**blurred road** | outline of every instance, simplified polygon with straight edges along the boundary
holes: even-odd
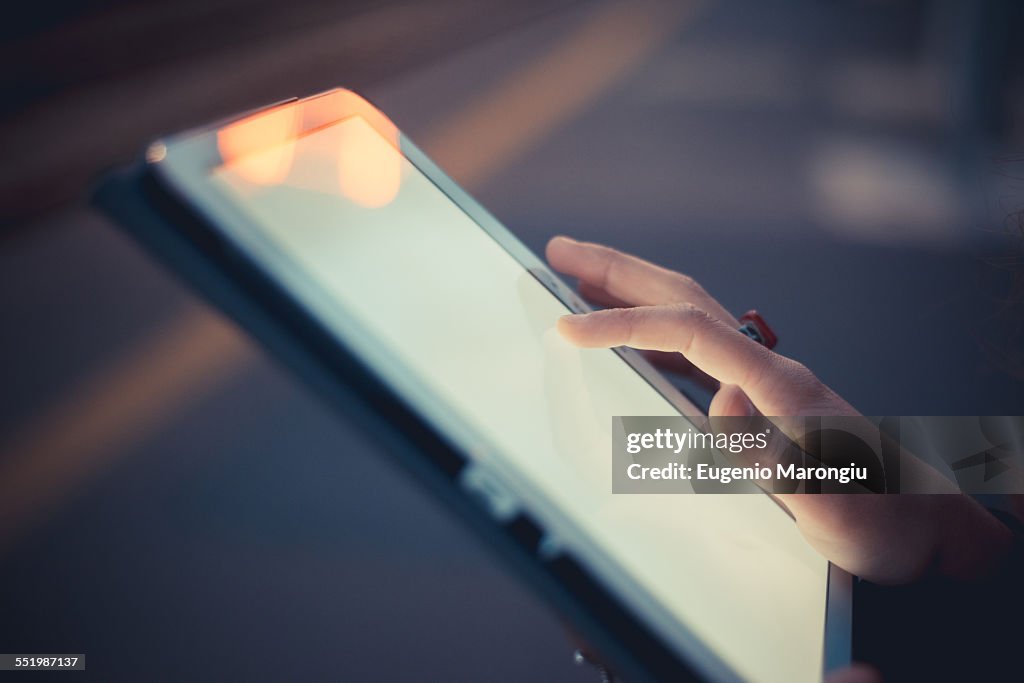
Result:
[[[1022,142],[1019,127],[996,139],[963,130],[953,97],[958,87],[941,13],[923,15],[925,3],[789,2],[777,5],[723,1],[697,3],[430,3],[372,8],[310,3],[306,20],[282,24],[266,3],[236,27],[230,49],[213,50],[199,33],[194,54],[174,51],[123,71],[94,67],[95,84],[48,79],[53,92],[34,93],[25,108],[5,113],[5,218],[13,227],[0,244],[0,373],[0,643],[6,652],[85,651],[92,676],[104,680],[596,680],[571,664],[570,647],[556,618],[389,464],[384,453],[341,416],[328,414],[312,397],[81,201],[85,180],[158,134],[260,103],[340,84],[357,86],[537,251],[556,231],[613,244],[692,274],[737,313],[757,306],[780,332],[782,352],[797,357],[867,414],[1023,414],[1024,390],[996,356],[982,352],[992,297],[983,259],[1009,248],[997,231],[1023,189],[1002,155]],[[62,133],[44,150],[50,126],[74,114],[96,135]],[[1018,83],[1008,99],[1016,122],[1021,111]],[[231,17],[241,0],[214,5]]]

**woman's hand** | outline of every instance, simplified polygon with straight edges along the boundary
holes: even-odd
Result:
[[[566,339],[580,347],[631,347],[680,355],[695,367],[721,384],[708,411],[713,416],[745,415],[792,416],[858,415],[857,411],[798,362],[771,351],[738,331],[739,322],[693,279],[607,247],[556,236],[547,246],[547,257],[553,268],[579,279],[580,295],[611,308],[596,312],[562,317],[557,327]],[[826,558],[854,574],[882,583],[908,582],[933,569],[952,578],[978,578],[993,570],[1010,547],[1012,536],[1002,524],[968,496],[954,493],[947,495],[777,495],[778,499],[789,509],[804,537]]]

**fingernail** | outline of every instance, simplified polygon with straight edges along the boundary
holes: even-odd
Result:
[[[586,319],[589,314],[585,313],[578,313],[576,314],[569,314],[561,316],[559,320],[567,324],[576,324]]]

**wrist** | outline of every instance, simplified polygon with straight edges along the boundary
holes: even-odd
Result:
[[[1015,535],[1007,525],[969,496],[959,494],[941,496],[942,500],[940,519],[940,540],[937,566],[940,574],[958,580],[977,581],[992,578],[1001,572],[1010,560],[1015,548]]]

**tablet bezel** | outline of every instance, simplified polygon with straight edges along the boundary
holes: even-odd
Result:
[[[217,130],[240,119],[232,120],[168,138],[149,146],[146,169],[152,191],[182,214],[176,226],[188,225],[188,240],[217,268],[250,284],[247,295],[273,319],[307,318],[299,342],[314,340],[319,325],[292,294],[266,274],[265,254],[255,254],[216,227],[232,222],[244,224],[248,219],[207,181],[211,171],[223,162],[217,143]],[[563,593],[549,598],[587,627],[580,629],[634,680],[675,678],[691,673],[713,680],[739,680],[736,674],[695,636],[684,633],[673,638],[674,650],[655,633],[666,626],[657,604],[649,604],[637,615],[637,598],[624,602],[619,596],[623,586],[610,591],[594,575],[594,567],[576,565],[573,569],[578,587],[570,586],[570,577],[555,578]],[[300,100],[292,100],[259,110],[258,115],[284,107],[302,106],[308,110],[324,112],[322,123],[313,115],[302,127],[301,133],[357,114],[396,146],[404,156],[571,310],[587,310],[585,304],[540,260],[406,138],[379,110],[351,91],[338,89]],[[465,498],[461,503],[479,500],[519,552],[526,551],[528,563],[550,575],[558,573],[551,568],[562,556],[541,543],[527,549],[515,536],[527,522],[536,526],[530,513],[543,502],[524,499],[520,481],[508,486],[515,473],[469,469],[450,433],[436,428],[436,421],[419,420],[435,433],[431,449],[450,449],[462,464],[448,468],[435,458],[422,458],[416,469],[432,465],[459,483],[443,494],[451,505],[453,495]],[[823,654],[824,671],[850,663],[851,576],[831,565],[829,569]],[[337,339],[334,351],[368,372],[362,379],[357,393],[383,392],[410,413],[422,412],[380,373],[379,359],[368,358]],[[617,353],[684,415],[700,416],[700,411],[635,351],[620,348]],[[620,613],[608,623],[594,623],[593,613]],[[479,515],[481,508],[456,503],[464,518],[470,509]],[[430,439],[420,432],[419,445],[426,448]],[[415,449],[406,449],[405,458],[416,458]],[[536,530],[541,537],[552,532],[550,527]],[[562,527],[557,534],[571,533],[571,527]],[[259,296],[260,287],[274,296]],[[444,430],[459,429],[457,424],[448,424]],[[642,661],[638,653],[647,653],[648,661]],[[653,623],[653,631],[639,627]]]

